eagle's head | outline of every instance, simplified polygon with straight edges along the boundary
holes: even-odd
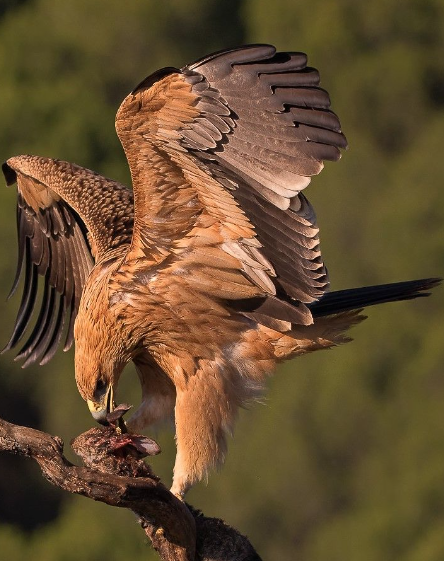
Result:
[[[82,328],[79,326],[76,330],[75,371],[77,386],[82,397],[87,403],[91,413],[95,420],[103,424],[107,424],[106,417],[115,407],[115,394],[121,372],[130,358],[125,360],[121,352],[121,346],[109,332],[105,320],[95,324],[89,323]]]
[[[109,307],[108,290],[108,276],[93,271],[87,282],[81,301],[75,324],[74,334],[75,338],[75,377],[80,394],[87,403],[94,419],[103,424],[107,424],[106,417],[115,407],[115,394],[120,376],[125,366],[133,357],[131,350],[131,344],[122,332],[113,309]]]

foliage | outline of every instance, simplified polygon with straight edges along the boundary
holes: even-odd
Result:
[[[129,181],[124,159],[113,129],[113,116],[121,99],[140,79],[162,65],[180,65],[215,49],[249,41],[275,43],[279,48],[308,51],[310,63],[319,69],[351,145],[340,163],[328,165],[307,191],[317,210],[324,254],[334,288],[441,275],[444,269],[444,159],[441,153],[444,142],[444,2],[440,0],[381,0],[362,4],[349,0],[273,1],[172,0],[168,2],[100,0],[33,0],[0,13],[0,152],[3,160],[14,154],[29,152],[76,161],[122,181]],[[189,501],[210,515],[220,516],[249,535],[265,559],[312,561],[348,559],[355,561],[438,561],[443,558],[444,481],[444,364],[442,288],[431,299],[368,310],[370,319],[354,330],[355,343],[286,364],[272,381],[264,404],[242,414],[224,469],[190,493]],[[139,529],[126,514],[76,498],[54,497],[45,510],[42,498],[52,492],[35,471],[0,457],[0,542],[9,559],[84,559],[128,557],[150,558]],[[0,361],[0,414],[10,420],[40,426],[68,440],[91,422],[73,380],[72,354],[57,357],[49,366],[21,371],[7,353]],[[1,293],[6,295],[14,268],[14,192],[3,189],[0,193]],[[154,462],[154,468],[168,475],[175,448],[168,430],[158,435],[164,451]],[[3,306],[2,339],[6,341],[17,301]],[[31,486],[21,496],[16,513],[11,512],[18,480],[30,480]],[[133,374],[127,374],[127,399],[137,400]],[[25,501],[37,517],[25,517]],[[78,533],[85,543],[73,542]]]

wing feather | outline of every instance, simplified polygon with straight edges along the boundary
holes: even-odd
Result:
[[[64,350],[68,350],[72,345],[74,324],[84,284],[95,259],[99,261],[108,251],[118,247],[128,245],[131,239],[133,220],[132,193],[123,186],[78,166],[64,162],[31,156],[21,156],[9,159],[2,167],[8,185],[17,184],[18,192],[17,207],[18,257],[16,273],[10,295],[15,293],[24,269],[24,281],[23,294],[12,335],[4,350],[8,350],[16,346],[25,334],[35,311],[38,307],[34,326],[15,359],[25,359],[23,367],[38,361],[44,365],[55,355],[68,322]],[[43,280],[42,296],[37,299],[39,278]]]
[[[24,253],[25,259],[25,274],[23,292],[19,308],[11,337],[3,351],[7,351],[16,345],[23,335],[31,318],[37,293],[38,283],[37,271],[35,266],[32,262],[30,256],[30,248],[29,237],[24,241],[25,249]]]
[[[49,362],[53,357],[57,350],[62,337],[65,323],[66,319],[66,308],[65,295],[61,294],[59,297],[59,301],[57,317],[52,335],[48,343],[40,360],[40,364],[43,365]]]
[[[329,94],[320,87],[318,70],[308,67],[304,53],[279,53],[270,45],[256,45],[217,53],[178,70],[169,68],[146,79],[124,100],[117,114],[116,127],[132,172],[135,197],[135,225],[131,248],[126,261],[141,267],[159,266],[173,253],[183,270],[192,269],[192,258],[186,249],[199,243],[192,236],[199,236],[201,245],[214,248],[238,259],[231,274],[224,268],[220,273],[225,283],[223,292],[216,281],[218,265],[223,257],[215,259],[213,266],[195,273],[190,282],[209,293],[210,278],[215,283],[214,294],[231,300],[262,297],[271,304],[261,304],[263,310],[276,314],[278,300],[295,309],[291,320],[307,323],[313,321],[306,305],[320,298],[328,288],[327,272],[321,257],[316,219],[313,209],[301,192],[322,169],[324,160],[336,161],[347,144],[336,115],[331,111]],[[243,283],[237,283],[236,271],[248,279],[257,290],[247,291]],[[186,191],[188,198],[187,206],[178,203]],[[246,251],[248,247],[255,247],[255,253]],[[280,312],[279,320],[288,321]],[[164,270],[172,271],[170,264]]]

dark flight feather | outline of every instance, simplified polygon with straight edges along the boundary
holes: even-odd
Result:
[[[420,297],[427,297],[430,293],[426,291],[431,290],[443,281],[439,278],[431,278],[417,280],[363,287],[329,292],[318,301],[309,305],[309,307],[314,317],[319,317],[338,313],[354,309],[359,309],[370,306],[383,303],[414,299]]]

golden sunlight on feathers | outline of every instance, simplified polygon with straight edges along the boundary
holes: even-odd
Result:
[[[116,128],[131,170],[133,191],[93,172],[66,162],[33,156],[20,156],[9,159],[2,167],[8,184],[18,183],[19,262],[13,291],[24,269],[24,291],[14,330],[6,350],[18,345],[41,301],[34,327],[19,353],[26,363],[50,361],[66,331],[65,350],[75,338],[75,371],[78,388],[96,418],[113,405],[112,397],[125,364],[134,360],[142,387],[142,403],[129,422],[130,429],[141,430],[166,417],[175,416],[177,451],[172,491],[181,496],[225,457],[227,432],[231,432],[239,406],[258,396],[279,361],[348,341],[345,331],[364,318],[358,312],[367,305],[422,296],[438,282],[431,279],[328,293],[328,278],[319,247],[318,229],[313,208],[301,192],[322,169],[324,160],[338,160],[347,143],[326,91],[319,87],[319,76],[301,53],[277,53],[271,45],[253,45],[211,55],[182,69],[167,68],[148,77],[124,100],[116,116]],[[42,300],[37,299],[38,277],[44,278]]]

